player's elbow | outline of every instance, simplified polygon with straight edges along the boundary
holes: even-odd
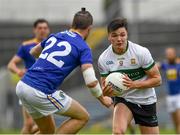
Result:
[[[10,63],[8,63],[7,68],[9,71],[10,69]]]
[[[88,84],[86,84],[88,88],[92,88],[96,86],[98,83],[97,79],[96,81],[94,81]]]
[[[36,58],[38,57],[37,54],[34,49],[31,49],[30,52],[30,54]]]
[[[158,76],[156,79],[157,83],[156,81],[156,86],[160,86],[162,84],[162,80],[161,76]]]
[[[7,69],[11,71],[12,63],[10,61],[7,66]]]

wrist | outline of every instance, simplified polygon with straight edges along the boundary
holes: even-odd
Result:
[[[20,78],[21,77],[24,75],[25,71],[26,70],[21,69],[19,70],[18,70],[17,74]]]
[[[100,86],[99,82],[98,82],[95,87],[93,87],[89,88],[92,95],[96,97],[97,98],[101,98],[102,94],[102,90]]]
[[[101,102],[103,102],[104,98],[104,96],[102,95],[96,98]]]
[[[97,98],[97,99],[102,100],[103,99],[103,95],[102,95],[98,97]]]
[[[142,81],[134,81],[134,89],[137,89],[141,88]]]
[[[16,73],[18,76],[21,72],[22,71],[18,69],[16,72]]]

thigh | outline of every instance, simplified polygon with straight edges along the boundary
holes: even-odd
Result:
[[[178,97],[180,96],[167,96],[166,100],[167,104],[167,111],[170,113],[172,113],[176,111],[176,109],[180,108],[180,100],[178,100]]]
[[[42,115],[41,113],[36,110],[36,108],[34,108],[34,104],[31,102],[35,101],[38,102],[38,98],[36,97],[38,97],[35,93],[34,91],[36,90],[33,88],[21,81],[19,81],[16,88],[16,93],[20,100],[20,102],[24,109],[23,110],[23,116],[25,119],[26,121],[28,117],[27,111],[33,118],[37,117],[41,117]],[[27,112],[24,111],[26,110]]]
[[[141,134],[159,134],[159,127],[158,126],[154,127],[143,126],[139,126],[140,128]]]
[[[41,117],[50,115],[57,112],[59,113],[63,113],[68,110],[68,109],[70,106],[72,99],[72,98],[67,95],[62,91],[56,91],[53,93],[48,95],[42,92],[31,87],[26,85],[26,88],[28,92],[25,92],[26,97],[25,99],[21,99],[23,104],[27,109],[28,111],[34,119],[41,118]]]
[[[33,120],[29,113],[27,112],[26,108],[22,106],[22,110],[24,122],[27,124],[31,125],[32,127],[33,121]]]
[[[82,119],[88,117],[86,116],[90,116],[89,115],[86,109],[81,105],[76,100],[72,99],[71,104],[67,111],[63,112],[64,113],[59,112],[55,113],[61,115],[66,116],[77,119]]]
[[[133,117],[133,115],[130,109],[123,103],[119,103],[115,105],[113,116],[113,128],[117,128],[118,129],[120,128],[126,130],[128,125],[129,124]]]
[[[147,105],[133,104],[132,108],[134,119],[136,124],[138,124],[142,126],[149,127],[157,127],[158,125],[158,119],[156,113],[156,103],[152,103],[154,104]]]
[[[177,109],[175,112],[171,113],[173,121],[175,125],[180,125],[180,109]]]

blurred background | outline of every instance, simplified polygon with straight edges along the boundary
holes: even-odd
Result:
[[[21,108],[18,103],[18,100],[15,93],[15,86],[19,78],[15,75],[7,71],[7,64],[16,52],[20,44],[25,40],[27,40],[33,37],[32,27],[35,20],[39,18],[43,18],[49,21],[52,34],[53,33],[68,29],[70,28],[71,22],[74,14],[82,8],[80,7],[86,7],[87,10],[91,12],[94,18],[94,27],[87,41],[91,46],[93,53],[93,57],[97,75],[99,77],[97,66],[97,60],[100,54],[108,47],[109,43],[107,40],[106,24],[114,18],[119,17],[124,17],[128,19],[129,27],[129,40],[146,47],[150,50],[155,61],[162,61],[164,58],[164,52],[166,47],[175,47],[177,51],[177,54],[180,54],[180,13],[179,15],[180,4],[180,0],[99,0],[28,0],[0,0],[0,107],[0,129],[6,131],[13,129],[21,130],[22,124],[22,117]],[[72,97],[79,101],[90,113],[91,117],[90,121],[84,130],[86,134],[88,128],[93,130],[92,133],[97,133],[104,129],[108,129],[106,133],[111,133],[111,110],[107,109],[100,105],[96,99],[90,94],[84,84],[79,68],[69,75],[60,88],[62,89]],[[170,133],[174,133],[171,119],[166,110],[166,103],[165,99],[166,93],[166,86],[164,82],[161,87],[155,88],[158,96],[158,105],[157,105],[160,128],[170,130]],[[58,125],[65,118],[58,118],[55,116]]]

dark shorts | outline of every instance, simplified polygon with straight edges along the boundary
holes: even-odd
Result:
[[[149,105],[145,105],[135,104],[127,101],[123,98],[119,97],[114,97],[114,106],[118,104],[118,103],[122,103],[126,105],[131,111],[132,113],[136,124],[138,124],[142,126],[154,127],[158,126],[158,121],[156,113],[156,103],[151,104]]]

